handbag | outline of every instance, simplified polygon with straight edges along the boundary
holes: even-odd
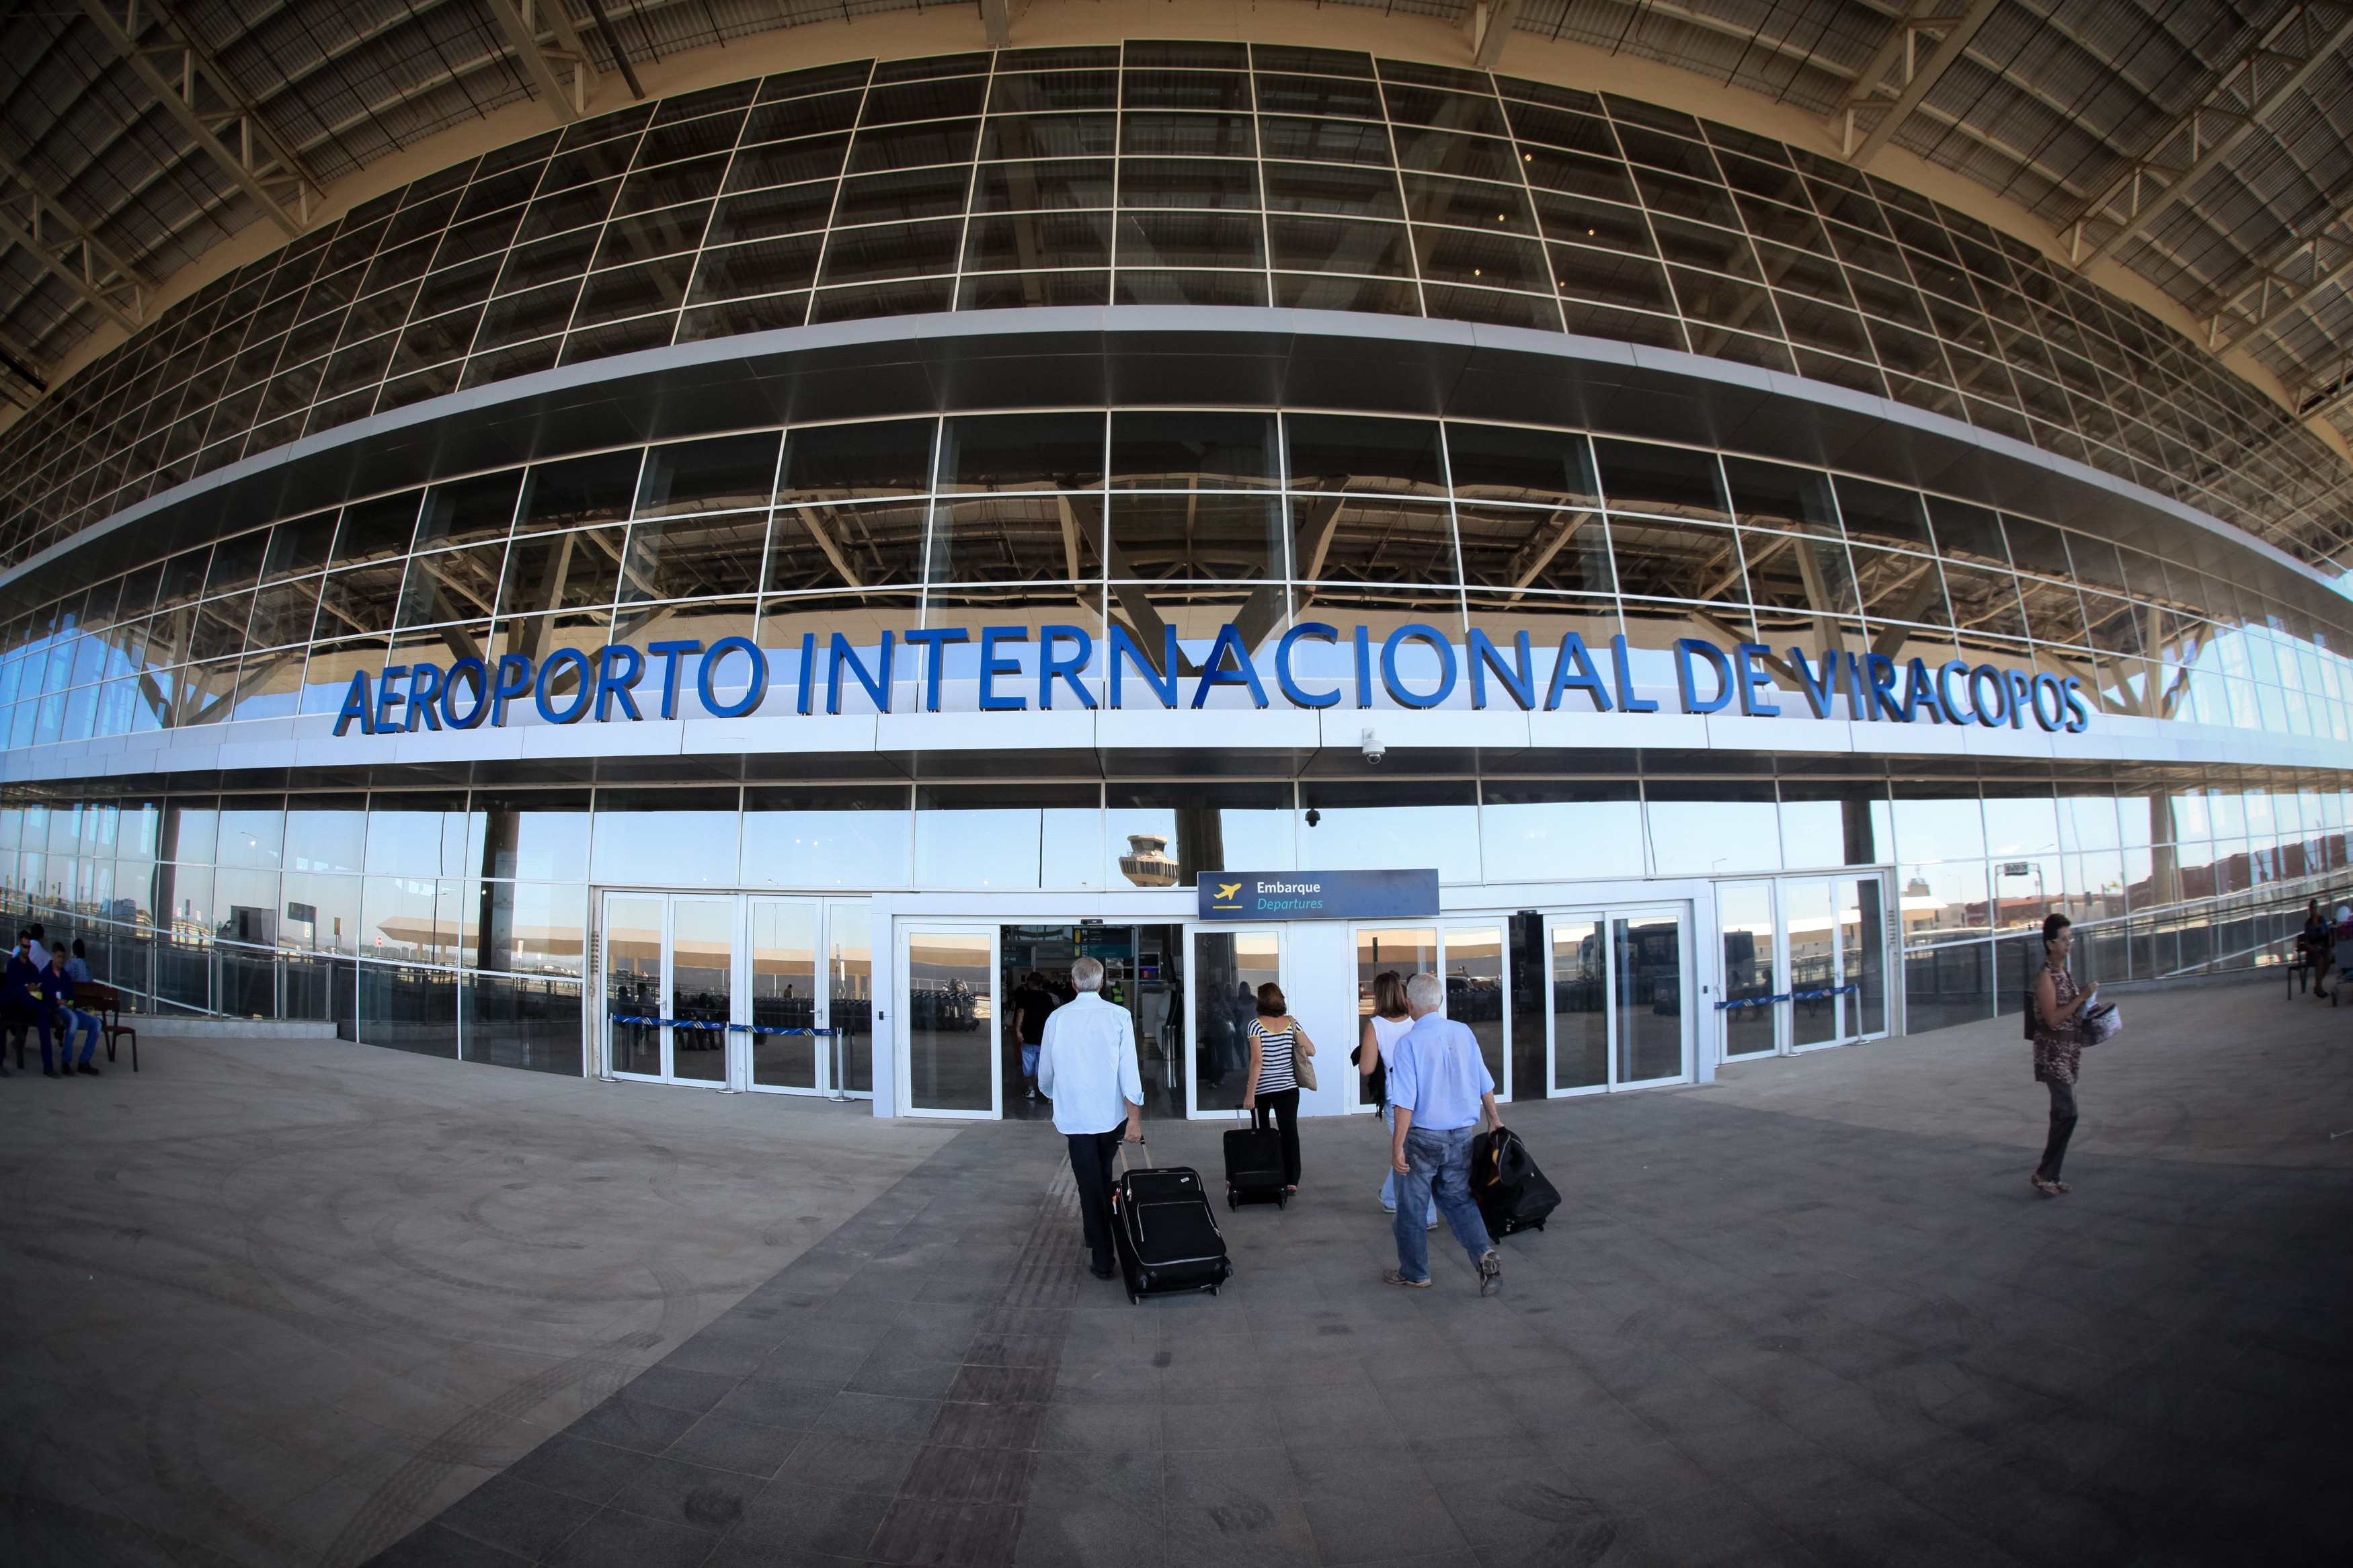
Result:
[[[2079,1022],[2078,1032],[2079,1045],[2087,1046],[2104,1043],[2115,1037],[2120,1033],[2122,1026],[2118,1005],[2112,1003],[2087,1011]]]
[[[1303,1043],[1309,1043],[1303,1030],[1299,1029],[1294,1020],[1293,1029],[1294,1044],[1293,1065],[1294,1079],[1302,1089],[1312,1091],[1317,1089],[1318,1084],[1311,1057],[1296,1048]]]

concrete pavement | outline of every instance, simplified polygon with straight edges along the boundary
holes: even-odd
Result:
[[[2353,1457],[2343,1322],[2353,1190],[2353,1015],[2255,985],[2126,998],[2126,1036],[2088,1054],[2068,1198],[2042,1201],[2026,1186],[2044,1114],[2013,1020],[1731,1068],[1715,1087],[1519,1106],[1511,1116],[1567,1198],[1546,1232],[1509,1241],[1504,1294],[1481,1302],[1461,1255],[1435,1247],[1437,1289],[1385,1288],[1377,1127],[1363,1120],[1307,1122],[1303,1192],[1289,1210],[1220,1211],[1238,1270],[1223,1295],[1131,1304],[1084,1275],[1059,1139],[1035,1124],[881,1124],[824,1104],[563,1083],[345,1047],[176,1047],[158,1079],[1,1084],[8,1153],[5,1555],[30,1563],[2100,1563],[2341,1561],[2335,1495]],[[1218,1171],[1217,1125],[1155,1123],[1156,1158]]]

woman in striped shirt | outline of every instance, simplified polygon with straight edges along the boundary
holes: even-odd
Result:
[[[1250,1076],[1241,1105],[1250,1111],[1263,1103],[1281,1132],[1284,1160],[1286,1192],[1295,1192],[1302,1169],[1297,1121],[1300,1089],[1293,1063],[1294,1051],[1314,1057],[1316,1048],[1294,1018],[1288,1016],[1285,997],[1278,985],[1268,982],[1257,989],[1257,1017],[1249,1027],[1251,1051]]]

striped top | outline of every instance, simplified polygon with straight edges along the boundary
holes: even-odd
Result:
[[[1296,1025],[1278,1032],[1269,1030],[1264,1019],[1255,1019],[1250,1026],[1250,1036],[1261,1045],[1261,1065],[1255,1092],[1261,1095],[1296,1089],[1298,1085],[1293,1066],[1293,1056]]]

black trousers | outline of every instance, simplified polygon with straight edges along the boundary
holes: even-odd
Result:
[[[1301,1148],[1297,1126],[1300,1089],[1294,1088],[1285,1090],[1257,1094],[1257,1106],[1266,1111],[1280,1131],[1282,1146],[1286,1185],[1297,1186],[1301,1176]]]
[[[2049,1130],[2045,1149],[2036,1173],[2046,1181],[2058,1181],[2068,1144],[2079,1118],[2073,1085],[2052,1080],[2047,1080],[2051,1105]]]
[[[1104,1132],[1066,1135],[1082,1216],[1084,1237],[1095,1268],[1103,1271],[1115,1267],[1110,1208],[1116,1151],[1124,1136],[1124,1124]]]

